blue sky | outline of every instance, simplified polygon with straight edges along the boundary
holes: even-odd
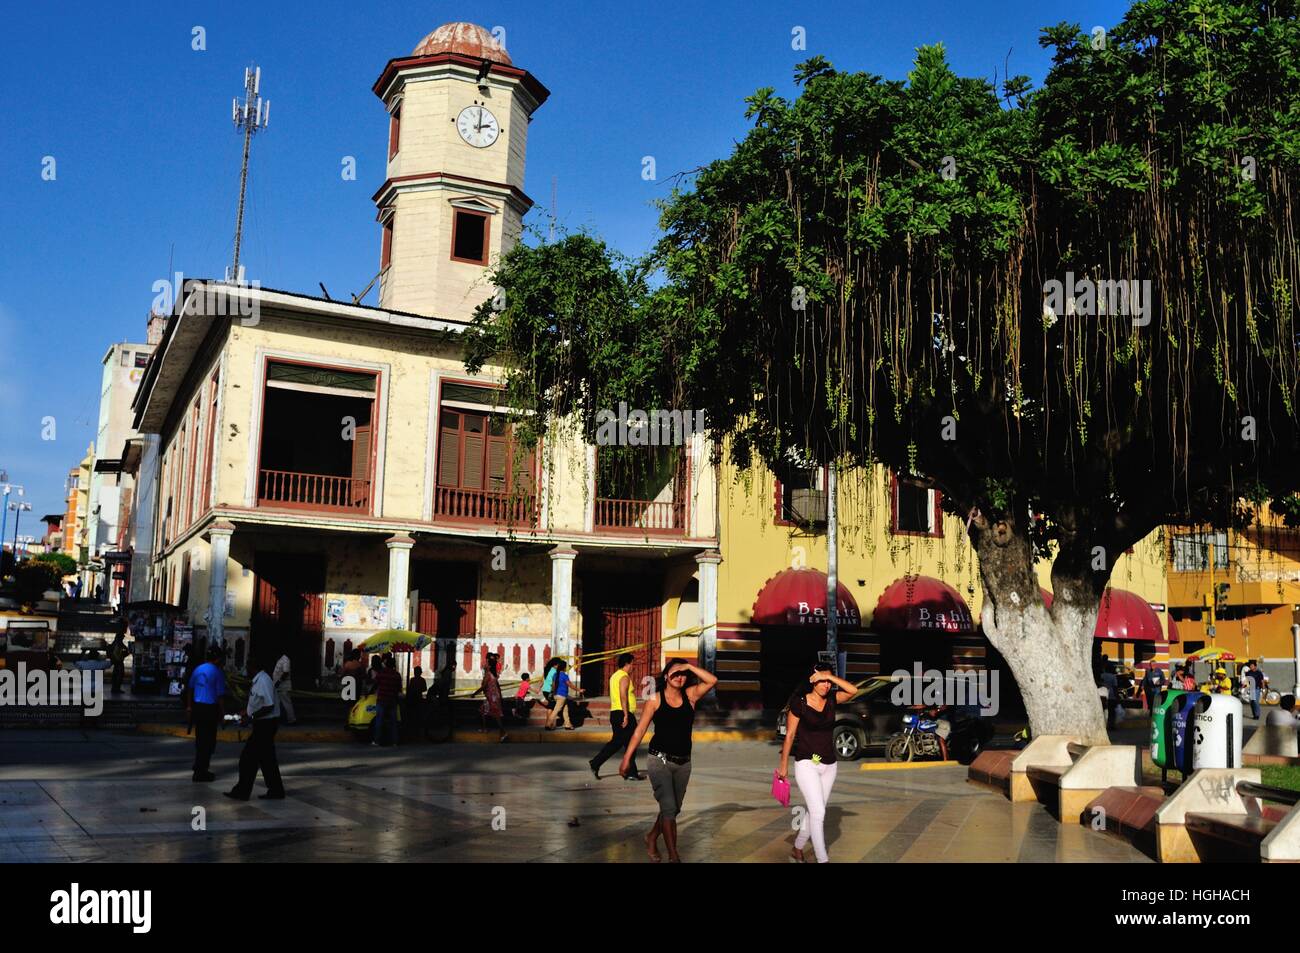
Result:
[[[254,145],[242,260],[263,285],[319,295],[319,281],[337,298],[362,290],[378,269],[379,235],[369,197],[382,184],[387,130],[384,109],[370,88],[388,59],[408,54],[425,34],[446,21],[465,20],[505,28],[507,50],[553,92],[530,127],[526,190],[538,204],[529,220],[542,225],[555,179],[559,222],[568,229],[589,228],[626,253],[639,254],[655,239],[654,199],[667,193],[670,176],[725,154],[745,130],[743,97],[767,84],[793,96],[792,67],[807,56],[823,54],[837,67],[903,78],[917,46],[942,41],[959,73],[1001,78],[1005,69],[1041,80],[1049,58],[1037,45],[1038,28],[1066,19],[1085,28],[1116,23],[1127,5],[1117,0],[1016,2],[925,0],[798,4],[768,2],[543,4],[534,2],[457,4],[323,1],[266,4],[223,2],[17,4],[8,8],[0,72],[8,113],[0,159],[0,467],[25,488],[35,516],[63,510],[63,480],[95,435],[102,357],[113,341],[142,341],[154,283],[178,269],[189,276],[220,276],[231,258],[240,152],[229,109],[250,61],[263,66],[263,95],[272,100],[271,127]],[[655,156],[659,181],[641,179],[641,158]],[[795,26],[806,29],[807,51],[790,48]],[[340,177],[345,156],[356,157],[356,181]],[[56,420],[56,440],[41,439],[42,417]],[[192,50],[193,27],[206,30],[206,51]],[[46,155],[56,161],[54,181],[40,176]]]

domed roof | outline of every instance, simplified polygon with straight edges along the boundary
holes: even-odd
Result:
[[[442,25],[427,35],[414,49],[412,56],[425,56],[447,52],[451,52],[512,66],[512,60],[505,49],[487,29],[472,23],[464,22],[453,22]]]

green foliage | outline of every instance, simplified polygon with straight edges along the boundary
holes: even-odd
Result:
[[[64,553],[53,552],[33,555],[30,561],[36,563],[47,563],[54,566],[60,578],[76,572],[77,566],[76,561]]]
[[[14,573],[16,595],[21,604],[27,606],[38,602],[46,591],[57,589],[62,575],[54,564],[32,559],[19,564]]]
[[[1016,76],[999,92],[986,80],[955,75],[940,46],[921,47],[905,81],[836,70],[820,56],[795,69],[800,95],[789,101],[766,87],[746,100],[751,129],[729,155],[707,165],[661,204],[662,239],[644,262],[626,262],[588,235],[509,253],[495,278],[507,294],[505,310],[479,309],[469,363],[506,360],[516,389],[541,411],[580,417],[588,434],[598,407],[698,407],[741,465],[756,456],[773,463],[794,450],[815,459],[866,465],[875,460],[928,475],[956,511],[1020,517],[1032,510],[1042,540],[1121,549],[1165,521],[1228,519],[1247,483],[1280,500],[1300,489],[1300,437],[1294,400],[1300,365],[1292,289],[1300,275],[1290,210],[1300,162],[1300,36],[1294,2],[1242,4],[1218,0],[1138,0],[1100,46],[1071,23],[1042,31],[1054,65],[1040,90]],[[1150,281],[1149,325],[1116,314],[1080,315],[1045,311],[1047,284],[1069,273],[1091,281]],[[943,417],[961,417],[956,441],[941,440]],[[1256,441],[1239,437],[1246,414],[1258,421]]]

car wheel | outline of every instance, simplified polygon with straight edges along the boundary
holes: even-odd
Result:
[[[913,751],[906,734],[900,733],[893,736],[886,745],[886,759],[891,762],[897,762],[912,761]]]
[[[850,725],[842,725],[835,728],[834,743],[836,754],[838,760],[855,760],[860,756],[862,748],[862,741],[856,729]]]

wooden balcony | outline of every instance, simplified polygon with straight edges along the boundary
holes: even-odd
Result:
[[[656,501],[602,498],[594,500],[594,526],[598,531],[621,532],[640,534],[659,534],[684,535],[686,530],[686,509],[684,501]]]
[[[439,486],[435,489],[434,510],[435,518],[470,523],[530,526],[535,522],[536,510],[536,497],[531,494],[506,493]]]
[[[323,511],[368,513],[370,509],[371,481],[336,475],[302,473],[264,469],[259,472],[258,501],[259,506],[268,506]]]

